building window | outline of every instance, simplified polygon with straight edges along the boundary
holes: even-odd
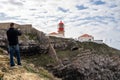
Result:
[[[88,40],[91,41],[91,39]]]

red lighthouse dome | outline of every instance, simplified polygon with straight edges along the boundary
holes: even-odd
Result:
[[[61,21],[60,20],[59,26],[63,26],[65,24]]]

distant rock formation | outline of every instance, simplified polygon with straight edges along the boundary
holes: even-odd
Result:
[[[119,80],[120,78],[120,56],[118,55],[108,56],[110,55],[95,54],[89,50],[87,50],[83,51],[80,55],[79,53],[77,56],[72,59],[72,61],[68,59],[63,61],[62,63],[65,63],[64,66],[62,66],[54,67],[52,70],[54,75],[60,78],[62,78],[62,80]]]

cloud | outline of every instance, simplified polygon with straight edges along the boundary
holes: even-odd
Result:
[[[22,6],[24,4],[19,0],[9,0],[9,4],[10,3],[13,5]]]
[[[76,5],[76,8],[79,10],[87,9],[89,7],[85,7],[84,5]]]
[[[106,42],[105,43],[113,47],[118,48],[120,49],[119,43],[120,31],[120,7],[120,0],[70,0],[68,1],[62,0],[21,0],[0,0],[0,8],[1,6],[0,15],[0,21],[3,22],[11,21],[16,22],[23,24],[24,23],[29,24],[31,23],[36,28],[43,31],[43,32],[48,33],[57,31],[59,21],[61,20],[64,22],[65,26],[65,33],[66,37],[72,37],[76,38],[81,35],[85,33],[87,33],[92,35],[96,38],[94,39],[102,39]]]
[[[9,17],[4,13],[0,13],[0,21],[5,20],[11,20],[12,19],[17,20],[19,18],[15,17]]]
[[[59,10],[63,12],[68,12],[70,10],[66,9],[62,8],[63,7],[58,7]]]
[[[98,0],[91,0],[92,3],[96,5],[104,5],[106,3],[104,1]]]

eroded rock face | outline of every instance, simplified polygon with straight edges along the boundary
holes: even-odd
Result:
[[[89,51],[86,52],[81,54],[80,54],[73,58],[72,62],[63,66],[59,67],[55,67],[53,70],[54,75],[55,75],[62,78],[64,80],[120,80],[120,57],[118,55],[110,56],[106,55],[102,55],[94,54]]]
[[[37,54],[44,54],[48,53],[48,47],[43,47],[36,45],[29,46],[31,45],[27,46],[20,46],[20,49],[21,55],[26,56],[31,56]]]

